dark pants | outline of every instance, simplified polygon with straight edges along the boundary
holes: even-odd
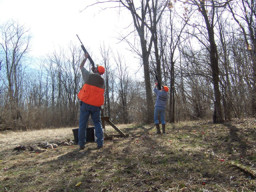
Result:
[[[101,121],[101,114],[100,107],[98,107],[87,104],[83,102],[81,102],[80,105],[80,117],[79,122],[78,139],[78,143],[80,147],[83,147],[85,145],[86,141],[86,137],[87,131],[86,133],[88,121],[90,115],[91,115],[95,128],[95,133],[97,140],[96,139],[97,144],[99,147],[103,146],[103,139],[104,141],[103,135],[103,131]]]
[[[159,124],[158,116],[160,115],[161,124],[165,124],[165,108],[163,107],[155,107],[154,112],[154,124]]]

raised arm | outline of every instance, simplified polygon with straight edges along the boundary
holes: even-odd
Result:
[[[82,69],[83,68],[86,61],[88,57],[88,56],[87,52],[85,55],[84,53],[84,58],[81,63],[80,65],[80,69]]]

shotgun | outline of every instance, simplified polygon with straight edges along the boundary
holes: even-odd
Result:
[[[95,65],[94,62],[85,48],[82,42],[77,34],[76,34],[79,41],[80,41],[82,50],[83,50],[85,54],[88,54],[88,58],[92,66],[93,70],[95,69]]]
[[[161,82],[159,80],[157,75],[155,75],[155,80],[156,78],[158,90],[161,90]],[[156,74],[156,73],[155,72],[155,74]]]

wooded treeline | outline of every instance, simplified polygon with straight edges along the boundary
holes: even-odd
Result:
[[[170,122],[201,119],[212,119],[214,123],[220,123],[231,120],[232,118],[255,117],[256,113],[256,0],[185,0],[168,1],[164,0],[125,0],[100,0],[92,6],[102,5],[114,7],[129,12],[133,20],[133,28],[124,35],[122,43],[128,44],[136,57],[140,56],[144,74],[142,74],[144,81],[133,79],[129,74],[128,67],[130,63],[124,60],[121,53],[114,54],[110,48],[102,47],[99,50],[101,57],[100,64],[105,66],[106,70],[104,76],[106,84],[104,115],[109,116],[116,123],[153,123],[154,96],[153,91],[155,74],[170,88],[166,119]],[[12,20],[1,26],[0,46],[0,109],[0,130],[11,129],[33,129],[69,126],[78,126],[79,110],[79,102],[76,96],[83,84],[79,67],[83,54],[79,45],[74,43],[45,57],[40,68],[31,68],[29,56],[31,37],[26,27]],[[133,34],[132,42],[131,37],[126,34]]]

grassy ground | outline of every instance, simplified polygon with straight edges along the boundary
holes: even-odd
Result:
[[[256,120],[237,120],[227,124],[213,124],[209,122],[186,122],[174,124],[167,124],[167,134],[161,135],[156,135],[154,125],[118,125],[119,128],[129,136],[125,138],[115,137],[110,140],[106,140],[103,149],[96,150],[96,143],[88,143],[84,151],[79,151],[77,146],[69,143],[65,144],[61,141],[68,141],[73,139],[72,128],[23,132],[8,132],[0,134],[0,191],[16,192],[21,191],[27,192],[40,191],[56,192],[65,191],[70,192],[74,191],[103,192],[111,191],[116,192],[134,191],[143,192],[200,191],[204,192],[213,191],[256,191],[256,182],[255,178],[256,170]],[[34,146],[46,141],[50,143],[62,143],[56,148],[30,151],[28,146]],[[19,145],[25,145],[25,150],[18,151],[13,149]],[[117,134],[108,126],[105,131],[109,134]]]

